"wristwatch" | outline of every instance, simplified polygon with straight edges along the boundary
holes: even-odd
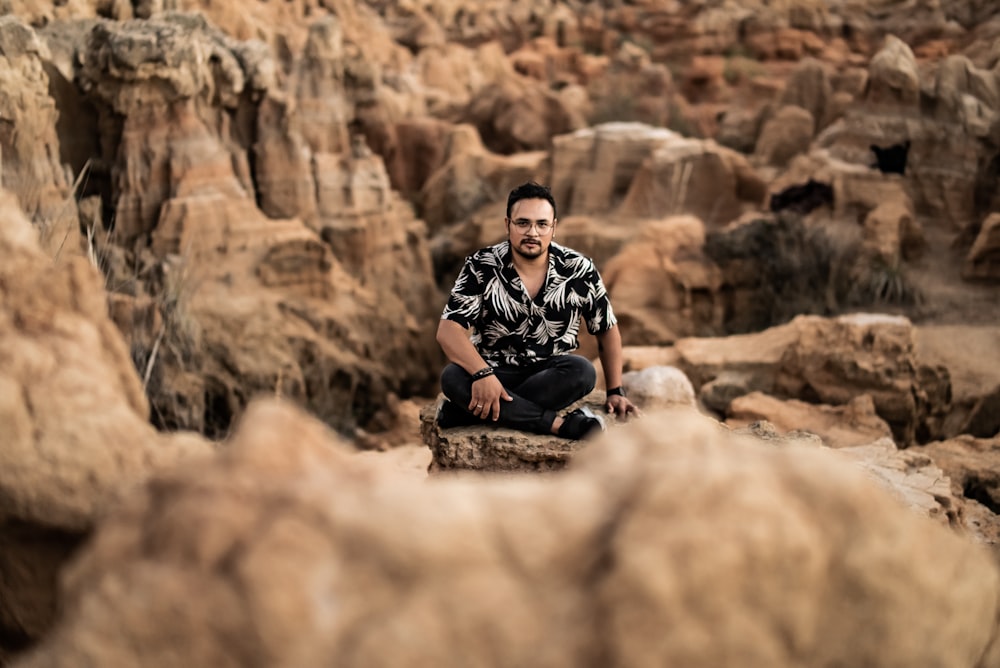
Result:
[[[610,388],[606,390],[606,396],[616,395],[624,397],[626,396],[623,386],[619,386],[614,388]]]

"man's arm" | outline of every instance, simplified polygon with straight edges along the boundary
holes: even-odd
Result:
[[[468,333],[466,329],[456,322],[446,319],[441,319],[437,330],[436,339],[449,360],[465,369],[471,375],[488,366],[468,337]]]
[[[598,346],[599,355],[604,375],[606,389],[620,388],[622,384],[622,371],[623,361],[622,340],[618,324],[596,335]],[[638,408],[623,395],[607,395],[606,400],[606,410],[618,416],[624,416],[631,413],[639,414]]]
[[[456,322],[446,319],[440,319],[436,337],[443,351],[450,361],[460,366],[471,375],[489,366],[478,352],[468,337],[467,330]],[[500,398],[510,402],[512,399],[495,375],[490,375],[472,382],[472,400],[467,408],[476,415],[484,419],[491,414],[494,421],[498,420],[500,412]]]

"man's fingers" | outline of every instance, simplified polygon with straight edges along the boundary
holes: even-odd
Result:
[[[486,413],[486,406],[483,400],[475,397],[473,397],[469,405],[469,409],[472,413],[478,417],[484,417]]]

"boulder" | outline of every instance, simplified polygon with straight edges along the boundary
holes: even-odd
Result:
[[[763,124],[754,152],[756,158],[765,164],[782,168],[795,156],[808,150],[816,128],[816,120],[810,112],[798,106],[787,105],[782,107]]]
[[[575,109],[567,107],[563,98],[549,89],[548,85],[525,77],[515,75],[503,79],[496,84],[480,90],[460,117],[460,122],[466,122],[477,128],[485,145],[495,152],[507,155],[520,152],[544,150],[550,148],[553,137],[574,131],[587,125],[583,115]]]
[[[642,164],[656,148],[681,137],[669,130],[632,122],[607,122],[554,138],[551,154],[551,171],[550,186],[560,210],[558,215],[597,215],[610,213],[620,205]]]
[[[860,394],[870,394],[880,417],[888,422],[898,443],[905,446],[913,443],[919,430],[923,440],[927,440],[927,422],[945,411],[950,400],[950,380],[944,367],[922,367],[915,356],[915,332],[909,320],[903,317],[872,314],[856,314],[832,319],[804,316],[793,321],[798,330],[798,338],[785,352],[775,380],[775,391],[781,396],[803,398],[812,401],[837,405],[846,403]]]
[[[756,391],[735,398],[727,405],[725,424],[737,428],[764,419],[783,432],[798,430],[816,434],[827,447],[837,448],[864,445],[885,438],[891,441],[892,433],[887,423],[877,415],[874,403],[869,395],[861,395],[840,406],[808,403],[793,399],[782,400]]]
[[[219,458],[158,477],[109,517],[64,577],[67,604],[60,626],[43,645],[15,665],[20,668],[72,665],[425,665],[544,666],[723,665],[734,655],[748,668],[803,665],[954,666],[994,665],[1000,574],[985,550],[907,507],[838,453],[815,447],[781,447],[739,435],[681,411],[650,415],[593,442],[566,472],[549,476],[450,477],[429,483],[372,467],[352,457],[321,425],[286,406],[269,402],[253,406]]]
[[[546,155],[541,151],[525,152],[507,156],[494,153],[484,146],[475,128],[467,123],[452,127],[445,138],[444,163],[426,179],[417,199],[423,218],[432,234],[448,225],[464,221],[486,204],[501,203],[493,211],[497,221],[502,222],[505,215],[506,198],[511,189],[529,180],[541,180]]]
[[[639,370],[627,371],[623,374],[622,383],[630,400],[643,411],[647,411],[682,406],[695,407],[695,393],[690,381],[680,370],[672,366],[649,366]]]
[[[196,435],[158,435],[149,423],[149,404],[124,340],[108,315],[103,279],[95,267],[83,256],[63,256],[57,264],[41,249],[37,234],[11,193],[0,191],[0,418],[5,433],[0,449],[0,598],[0,654],[29,647],[49,630],[60,604],[55,590],[57,574],[94,528],[96,522],[123,490],[182,460],[208,455],[211,446]]]
[[[923,455],[931,458],[947,475],[951,483],[953,493],[958,497],[965,499],[965,523],[981,541],[989,545],[1000,555],[1000,522],[997,517],[1000,512],[1000,461],[1000,437],[980,438],[968,435],[961,435],[947,440],[931,442],[919,450]]]
[[[709,227],[718,228],[736,219],[747,208],[757,208],[763,201],[766,190],[764,182],[744,155],[708,140],[687,139],[673,134],[654,149],[642,163],[632,179],[619,210],[619,214],[636,217],[657,217],[686,213],[698,217]]]
[[[421,411],[420,431],[424,442],[432,452],[432,459],[428,472],[435,474],[458,471],[475,471],[491,473],[532,472],[549,472],[564,469],[575,455],[586,445],[586,441],[574,441],[551,435],[542,435],[498,427],[485,422],[483,426],[455,427],[443,430],[435,422],[443,397],[439,397],[437,401],[424,407]],[[603,392],[595,391],[568,409],[585,406],[598,415],[605,414]],[[607,427],[611,418],[602,417]]]
[[[790,74],[780,100],[782,106],[794,106],[808,111],[815,124],[815,131],[821,130],[834,120],[837,106],[833,98],[834,94],[833,84],[826,68],[819,60],[807,58],[797,64]]]
[[[881,49],[871,60],[869,66],[869,76],[866,94],[866,103],[875,106],[882,106],[900,110],[916,110],[919,104],[920,88],[920,77],[915,56],[909,46],[894,35],[887,35]]]
[[[607,261],[602,271],[625,340],[634,345],[669,344],[681,337],[721,332],[723,314],[720,296],[721,279],[718,269],[703,253],[704,225],[692,216],[680,215],[643,224],[614,257]]]
[[[964,278],[971,280],[978,280],[994,282],[1000,282],[1000,213],[995,213],[988,216],[983,222],[976,238],[966,257],[962,273]]]
[[[697,390],[725,372],[745,375],[740,386],[781,398],[796,399],[816,404],[844,405],[860,395],[868,394],[872,397],[877,414],[890,425],[894,439],[903,447],[913,443],[919,435],[921,441],[930,440],[950,402],[951,392],[947,368],[940,365],[922,364],[916,354],[915,331],[909,320],[903,317],[874,314],[854,314],[831,318],[799,315],[789,323],[771,328],[759,333],[718,338],[684,338],[675,343],[679,356],[676,364],[691,380]]]

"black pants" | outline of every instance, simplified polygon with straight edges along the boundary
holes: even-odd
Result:
[[[495,374],[513,400],[507,401],[501,398],[499,421],[493,422],[491,418],[483,420],[470,413],[472,377],[461,367],[452,363],[445,368],[441,377],[442,391],[452,405],[445,404],[441,410],[451,414],[441,420],[442,426],[455,426],[485,423],[541,434],[549,434],[558,411],[585,396],[593,390],[596,382],[596,371],[592,363],[583,356],[569,354],[555,356],[526,367],[499,366],[494,368]]]

